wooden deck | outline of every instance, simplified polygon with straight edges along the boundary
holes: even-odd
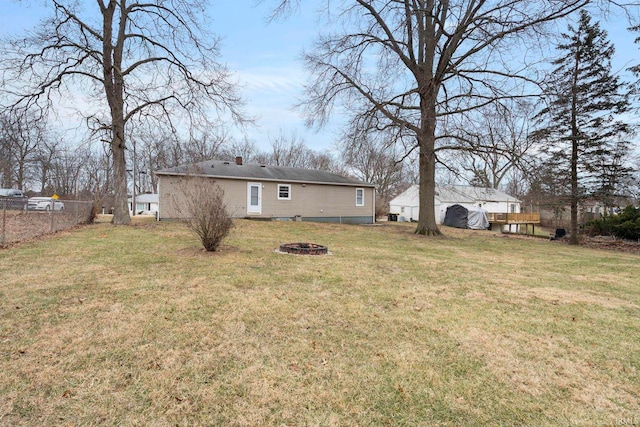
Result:
[[[488,213],[488,219],[490,223],[503,224],[507,225],[512,224],[540,224],[540,213]]]

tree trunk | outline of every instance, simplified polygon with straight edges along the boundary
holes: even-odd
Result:
[[[124,52],[124,33],[127,17],[124,11],[126,7],[125,2],[120,5],[122,14],[119,26],[116,43],[112,45],[114,14],[116,10],[117,2],[111,0],[106,8],[102,10],[104,35],[103,44],[103,65],[105,94],[110,107],[112,139],[110,145],[113,156],[114,201],[114,212],[112,223],[118,225],[126,225],[131,223],[128,206],[128,195],[126,179],[125,134],[124,103],[124,81],[122,73],[122,60]]]
[[[420,151],[420,160],[419,165],[420,169],[419,202],[419,221],[415,233],[427,236],[438,236],[442,234],[437,225],[435,214],[435,206],[434,202],[435,190],[435,155],[434,150],[423,147]]]
[[[124,141],[116,134],[111,144],[111,150],[113,154],[114,199],[115,204],[114,209],[114,214],[112,219],[112,223],[118,225],[125,225],[130,224],[131,220],[128,207],[128,195],[126,179],[126,167]]]
[[[442,234],[437,225],[435,214],[435,206],[434,202],[435,192],[435,166],[436,162],[435,147],[436,111],[436,95],[437,91],[430,87],[421,98],[421,105],[423,113],[421,131],[417,137],[420,150],[419,157],[419,171],[420,175],[419,180],[419,220],[415,233],[427,236],[439,236]]]
[[[570,166],[571,196],[570,211],[571,221],[570,244],[574,245],[578,245],[578,203],[579,199],[578,188],[578,157],[579,139],[580,131],[578,127],[577,111],[578,105],[578,80],[581,61],[580,49],[577,49],[575,56],[575,65],[572,78],[571,124],[571,153]]]
[[[578,202],[579,198],[578,189],[578,173],[577,169],[578,155],[578,138],[577,133],[572,138],[571,168],[571,201],[570,205],[571,217],[571,223],[570,244],[574,245],[578,245]]]

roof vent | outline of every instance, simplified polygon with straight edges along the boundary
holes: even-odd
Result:
[[[227,161],[223,162],[223,164],[227,165],[231,164]]]
[[[260,165],[260,167],[265,168],[266,168],[266,165]]]

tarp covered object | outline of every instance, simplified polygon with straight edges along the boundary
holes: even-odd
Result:
[[[457,204],[447,207],[444,220],[444,225],[459,228],[467,228],[468,222],[468,210],[464,207],[458,204]]]
[[[455,204],[447,208],[444,220],[444,225],[459,228],[482,229],[489,229],[489,224],[487,211],[483,209],[474,210],[470,210],[459,204]]]
[[[489,224],[487,212],[486,210],[480,208],[476,210],[468,210],[468,222],[467,224],[468,228],[473,229],[485,230],[489,228]]]

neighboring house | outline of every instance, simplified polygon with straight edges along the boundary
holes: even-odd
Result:
[[[224,191],[224,200],[228,210],[233,217],[262,218],[324,222],[359,223],[375,223],[375,185],[326,171],[242,163],[242,158],[238,157],[235,162],[219,161],[208,161],[195,164],[160,170],[155,172],[158,178],[159,210],[158,218],[162,220],[180,218],[180,213],[176,206],[182,204],[181,185],[189,185],[189,176],[209,178]]]
[[[435,216],[438,224],[442,224],[448,207],[456,204],[472,210],[481,208],[491,213],[521,213],[521,201],[514,197],[495,189],[456,185],[436,185],[436,192],[434,200],[435,206]],[[398,221],[417,221],[419,217],[419,187],[414,185],[390,201],[390,212],[398,215]]]
[[[140,194],[135,196],[135,202],[136,206],[135,213],[137,214],[150,215],[154,215],[158,212],[159,198],[159,194]],[[133,201],[131,197],[129,197],[128,201],[130,213],[132,210],[132,205]]]
[[[542,226],[543,225],[550,228],[562,228],[571,229],[571,206],[568,204],[560,204],[553,206],[540,204],[538,208],[540,212]],[[602,218],[604,216],[617,214],[623,209],[619,206],[613,207],[606,207],[599,201],[595,199],[586,199],[580,201],[578,205],[578,224],[581,225],[588,223],[590,221]]]

